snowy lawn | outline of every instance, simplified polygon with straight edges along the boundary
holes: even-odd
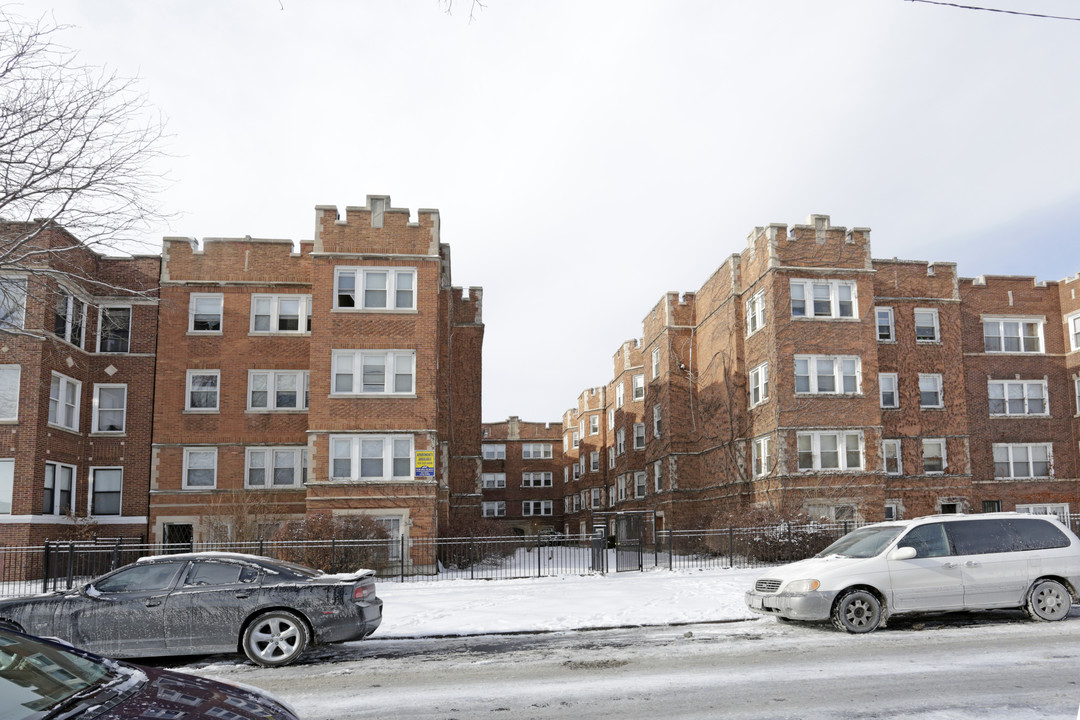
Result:
[[[383,623],[373,637],[381,639],[470,634],[564,630],[592,628],[740,620],[757,616],[747,610],[742,595],[764,571],[763,567],[747,569],[664,570],[490,581],[478,580],[456,580],[427,583],[377,582],[377,594],[385,601]]]

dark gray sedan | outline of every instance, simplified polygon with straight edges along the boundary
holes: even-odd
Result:
[[[86,650],[112,657],[143,657],[243,651],[251,661],[264,666],[283,666],[295,661],[309,645],[357,640],[372,634],[382,621],[382,600],[376,596],[373,571],[366,570],[330,576],[304,566],[248,555],[225,553],[196,553],[145,558],[69,591],[0,601],[0,625],[37,635],[56,637]]]

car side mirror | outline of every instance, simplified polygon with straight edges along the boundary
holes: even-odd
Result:
[[[917,556],[917,550],[913,547],[905,546],[896,548],[888,554],[888,560],[903,560],[912,559]]]

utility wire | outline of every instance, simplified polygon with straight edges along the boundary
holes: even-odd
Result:
[[[1064,20],[1080,22],[1080,17],[1073,17],[1049,15],[994,8],[966,5],[936,0],[905,0],[909,2],[920,2],[929,4],[953,7],[963,9],[984,11],[1016,15],[1039,18]]]

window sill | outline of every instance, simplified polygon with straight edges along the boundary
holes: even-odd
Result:
[[[223,331],[197,331],[188,329],[187,336],[208,337],[220,337],[224,335]]]
[[[255,408],[247,408],[245,411],[246,414],[259,415],[290,414],[305,414],[309,412],[308,408],[297,409],[289,408],[275,408],[271,409]]]
[[[249,331],[249,337],[310,337],[312,331]]]
[[[182,414],[189,415],[219,415],[221,410],[217,409],[195,409],[185,408]]]
[[[942,341],[938,339],[930,340],[924,340],[916,339],[916,345],[942,345]]]
[[[920,411],[928,411],[932,412],[937,411],[941,411],[945,410],[945,406],[919,406]]]
[[[97,431],[89,433],[88,437],[95,438],[104,438],[108,439],[119,438],[126,438],[127,436],[126,431]]]
[[[414,315],[420,312],[415,308],[402,309],[392,308],[353,308],[333,307],[330,312],[344,314],[369,314]]]
[[[259,486],[245,485],[243,490],[248,491],[281,492],[295,492],[304,490],[304,484],[302,483],[298,485],[288,486],[282,486],[282,485],[266,487],[267,486]]]
[[[794,322],[821,321],[832,321],[854,323],[858,323],[862,322],[861,318],[855,317],[812,316],[799,316],[793,315],[789,318]]]
[[[370,399],[374,398],[403,399],[416,399],[418,396],[414,393],[333,393],[328,396],[331,399]]]

